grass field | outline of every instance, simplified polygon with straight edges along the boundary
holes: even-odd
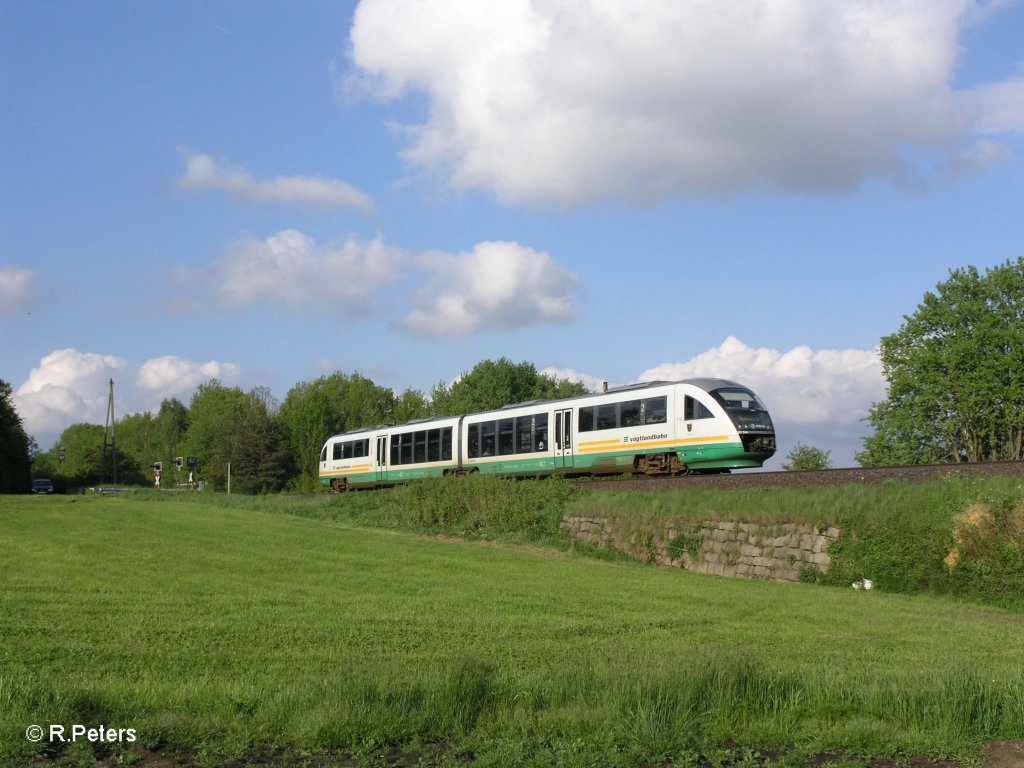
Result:
[[[771,752],[782,765],[799,765],[807,755],[926,755],[973,759],[985,741],[1024,735],[1024,614],[928,596],[904,596],[800,584],[732,580],[567,554],[553,549],[446,539],[258,510],[260,502],[157,501],[142,497],[0,497],[0,764],[22,765],[41,756],[83,765],[126,749],[125,745],[33,742],[25,737],[29,725],[133,728],[140,744],[196,748],[210,766],[267,744],[295,751],[342,750],[371,764],[394,747],[456,765],[615,765],[720,763]]]

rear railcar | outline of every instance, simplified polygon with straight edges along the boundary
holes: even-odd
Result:
[[[329,438],[321,450],[319,476],[321,484],[329,486],[336,491],[385,486],[407,481],[442,476],[457,469],[458,419],[449,417],[418,420],[397,426],[386,426],[356,430]]]

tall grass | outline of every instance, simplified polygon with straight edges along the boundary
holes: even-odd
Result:
[[[1024,485],[1016,478],[953,478],[917,485],[894,482],[868,486],[853,485],[799,489],[777,488],[726,491],[694,488],[678,492],[622,492],[581,494],[566,507],[569,514],[601,516],[614,513],[619,524],[629,527],[631,515],[639,526],[649,514],[669,515],[696,525],[709,519],[770,523],[796,522],[840,527],[842,537],[828,548],[832,563],[820,582],[844,587],[866,577],[886,591],[953,595],[1019,610],[1024,609]],[[971,508],[985,509],[985,525],[965,528],[958,520]],[[956,562],[949,557],[956,547]],[[958,546],[957,539],[969,539]]]
[[[279,514],[294,501],[271,498],[157,503],[150,498],[0,499],[0,617],[0,761],[20,765],[49,747],[23,738],[28,724],[79,723],[136,728],[143,743],[197,748],[215,759],[241,759],[260,743],[300,750],[337,749],[371,758],[393,747],[415,751],[434,744],[442,761],[472,760],[479,765],[638,765],[670,761],[687,766],[731,750],[777,750],[799,765],[800,756],[841,750],[868,755],[916,754],[973,758],[988,739],[1017,737],[1024,729],[1024,617],[993,608],[953,604],[943,599],[823,589],[808,585],[732,580],[517,548],[495,547]],[[116,746],[80,744],[51,747],[60,757],[84,764],[117,753]]]
[[[404,529],[433,534],[448,534],[474,538],[489,538],[554,543],[565,507],[578,493],[572,484],[561,478],[515,480],[479,474],[460,478],[433,478],[378,491],[361,491],[338,495],[292,496],[233,496],[203,493],[202,502],[226,508],[243,508],[392,529]],[[165,502],[195,502],[197,498],[188,494],[155,496],[150,492],[141,492],[137,497]]]

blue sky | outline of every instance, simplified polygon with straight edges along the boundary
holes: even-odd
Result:
[[[957,0],[780,0],[771,4],[562,0],[486,4],[468,0],[328,2],[0,2],[0,377],[13,386],[19,412],[44,449],[74,421],[104,422],[107,378],[115,379],[121,413],[156,408],[164,397],[188,398],[210,376],[247,388],[266,384],[281,399],[295,383],[335,370],[358,371],[395,390],[449,381],[482,359],[503,356],[589,383],[709,375],[738,379],[757,389],[775,415],[783,452],[798,441],[829,449],[838,465],[851,465],[869,405],[886,393],[875,347],[953,267],[987,267],[1021,255],[1024,230],[1024,3]]]

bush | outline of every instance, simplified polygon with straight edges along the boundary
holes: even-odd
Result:
[[[1010,608],[1024,608],[1024,501],[1020,487],[997,484],[982,486],[983,490],[950,480],[939,487],[944,493],[922,495],[921,507],[911,513],[897,509],[888,515],[864,521],[849,519],[839,523],[844,535],[828,549],[832,564],[823,582],[841,586],[866,577],[888,591],[913,593],[922,592],[956,595]]]

